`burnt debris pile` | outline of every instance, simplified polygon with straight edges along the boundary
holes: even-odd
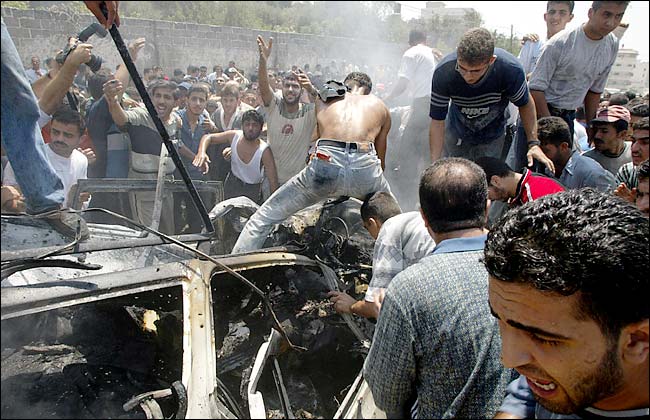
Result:
[[[302,267],[261,269],[247,272],[247,277],[262,289],[268,291],[274,309],[280,322],[293,344],[307,348],[304,352],[293,351],[281,346],[276,356],[291,411],[297,418],[331,418],[345,395],[346,388],[352,383],[362,367],[364,350],[345,322],[333,309],[326,295],[329,289],[321,273]],[[214,319],[215,323],[218,359],[218,376],[233,393],[240,407],[247,407],[247,389],[254,359],[259,348],[268,337],[272,324],[260,300],[227,276],[223,275],[213,279]],[[258,387],[263,396],[268,418],[283,417],[282,399],[275,384],[272,363],[266,363]]]

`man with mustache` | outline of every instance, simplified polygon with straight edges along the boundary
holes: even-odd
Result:
[[[85,155],[78,150],[81,140],[81,136],[84,130],[84,122],[79,112],[66,107],[62,107],[53,115],[50,129],[51,141],[45,149],[47,159],[63,183],[63,188],[65,199],[62,206],[67,207],[72,203],[73,199],[70,195],[71,187],[76,184],[78,179],[87,179],[88,160]],[[10,162],[4,171],[3,186],[11,186],[17,194],[13,197],[15,210],[24,211],[24,204],[19,204],[24,201]],[[91,196],[87,193],[82,193],[82,201],[87,201]],[[5,200],[3,196],[3,208],[5,205]]]
[[[613,105],[601,109],[598,113],[597,117],[592,120],[590,124],[593,133],[594,149],[585,152],[584,155],[597,161],[604,168],[614,175],[616,175],[620,167],[632,161],[631,143],[625,141],[628,133],[628,126],[630,119],[630,112],[624,106],[618,105]]]
[[[509,393],[496,418],[648,418],[650,402],[649,373],[649,315],[647,298],[650,269],[649,240],[650,235],[647,217],[631,204],[609,194],[586,188],[546,196],[511,211],[491,229],[485,245],[484,262],[489,274],[489,306],[499,325],[502,344],[502,362],[505,367],[516,369],[522,376],[508,386]]]

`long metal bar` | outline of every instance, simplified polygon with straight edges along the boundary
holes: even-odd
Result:
[[[132,60],[122,37],[114,23],[109,31],[133,81],[162,139],[173,161],[180,173],[182,178],[186,185],[195,207],[199,213],[205,228],[208,233],[213,233],[214,229],[205,206],[194,186],[185,167],[169,137],[168,133],[158,115],[142,81]],[[108,13],[105,4],[102,3],[101,9],[107,19]]]
[[[147,236],[149,237],[139,238],[120,239],[114,241],[110,240],[82,242],[78,243],[78,248],[57,254],[61,255],[75,253],[79,253],[101,251],[139,247],[152,246],[172,243],[154,235]],[[9,261],[27,258],[36,258],[43,255],[60,249],[61,245],[49,247],[35,248],[13,251],[3,251],[1,254],[1,259],[3,263]],[[200,234],[188,234],[184,235],[174,236],[174,238],[181,242],[190,242],[209,241],[210,237]]]

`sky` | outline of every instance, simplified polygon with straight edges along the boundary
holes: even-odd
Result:
[[[472,7],[482,15],[484,27],[505,34],[510,34],[510,24],[514,26],[514,34],[520,37],[527,33],[536,33],[545,38],[546,26],[543,17],[547,1],[445,1],[446,7]],[[622,21],[631,24],[622,39],[621,48],[630,48],[639,51],[639,59],[644,62],[649,60],[649,37],[648,15],[650,11],[650,1],[631,1]],[[568,28],[574,28],[588,20],[587,14],[592,2],[588,1],[576,1],[573,20],[569,23]],[[402,6],[402,16],[406,19],[418,17],[420,8],[426,7],[426,1],[398,1]]]

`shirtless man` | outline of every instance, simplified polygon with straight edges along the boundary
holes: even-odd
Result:
[[[343,85],[333,81],[327,82],[316,99],[317,124],[314,135],[315,141],[308,165],[276,191],[249,220],[233,248],[233,254],[262,248],[274,224],[279,223],[296,212],[329,197],[350,196],[363,200],[370,192],[391,190],[383,175],[386,140],[390,127],[390,116],[388,110],[381,100],[370,94],[372,82],[365,73],[354,72],[347,76]],[[317,94],[307,75],[301,72],[296,74],[301,85],[315,98]]]

